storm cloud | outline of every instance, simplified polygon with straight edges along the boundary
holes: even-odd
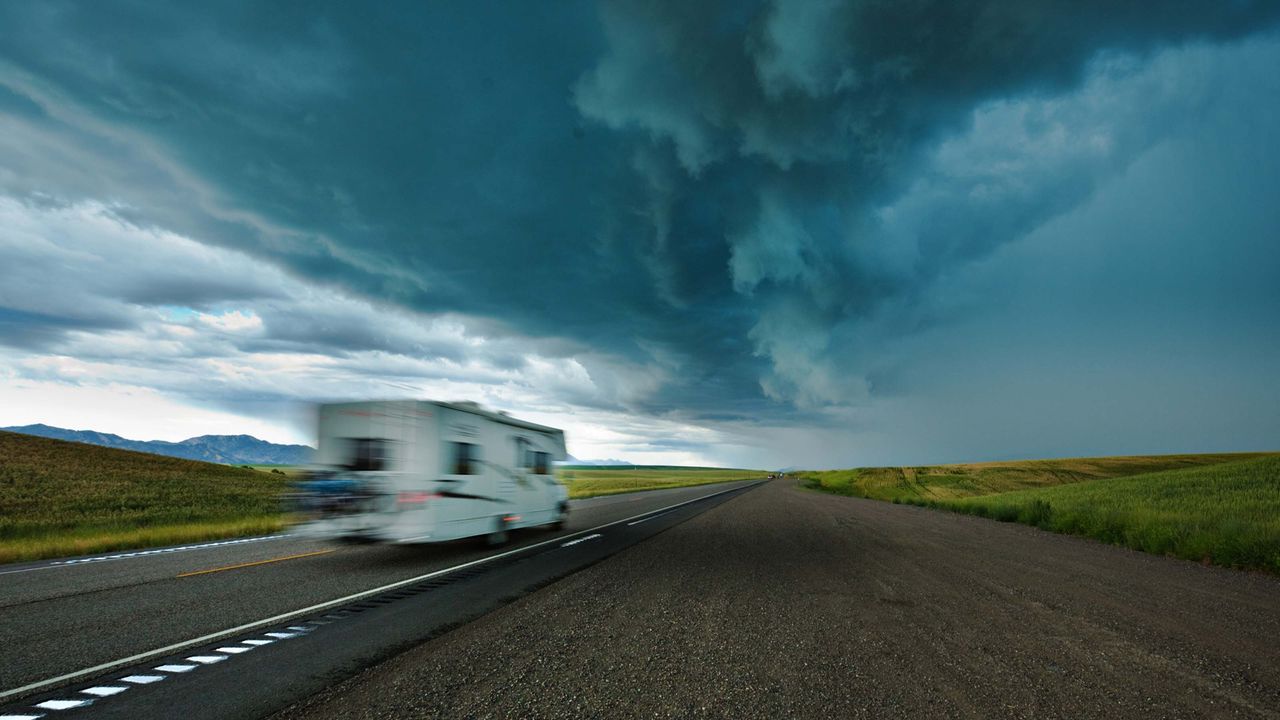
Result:
[[[95,301],[34,288],[57,262],[38,233],[5,229],[7,268],[0,271],[0,342],[25,351],[110,354],[110,333],[149,327],[157,308],[182,307],[214,317],[243,308],[258,324],[234,336],[237,354],[311,353],[344,370],[320,394],[333,395],[344,377],[384,376],[412,391],[421,377],[542,389],[519,400],[536,407],[636,414],[696,429],[706,457],[784,462],[785,448],[714,455],[713,442],[752,446],[767,428],[840,428],[820,462],[877,457],[862,438],[896,427],[892,456],[906,462],[945,436],[944,428],[912,436],[966,378],[935,365],[928,343],[957,355],[999,343],[1020,323],[1003,309],[1037,294],[1014,283],[1043,259],[1010,260],[1022,246],[1100,254],[1104,266],[1216,247],[1237,266],[1256,268],[1245,288],[1279,284],[1273,211],[1224,239],[1179,230],[1143,244],[1114,236],[1101,245],[1063,233],[1051,244],[1042,239],[1167,147],[1246,145],[1280,160],[1265,124],[1231,125],[1231,119],[1273,117],[1280,99],[1266,69],[1279,59],[1278,2],[773,2],[607,2],[512,8],[378,4],[156,6],[146,3],[43,3],[0,10],[0,192],[22,207],[89,209],[154,238],[181,238],[234,254],[179,261],[120,242],[107,275],[85,270],[73,283]],[[1243,300],[1220,288],[1204,290],[1200,307],[1216,317],[1251,316],[1255,342],[1233,349],[1243,359],[1274,349],[1277,295],[1259,289]],[[1118,450],[1082,431],[1055,443],[966,439],[972,455]],[[1071,313],[1047,304],[1038,316],[1071,334],[1133,300],[1088,307],[1062,291]],[[1127,277],[1141,297],[1167,298],[1190,266],[1162,260],[1163,271]],[[1211,178],[1275,178],[1247,154],[1197,171]],[[1012,378],[1053,356],[1042,349],[987,361]],[[1194,313],[1184,305],[1149,303],[1154,323],[1177,324]],[[1125,337],[1107,336],[1129,367],[1151,362]],[[1201,223],[1228,212],[1226,199],[1191,203]],[[690,447],[683,439],[633,439],[614,447]],[[990,422],[1017,400],[993,385]],[[262,397],[305,397],[307,392],[283,379]],[[969,459],[958,442],[930,459]],[[1119,214],[1106,227],[1133,226],[1134,215]],[[224,256],[255,260],[214,268]],[[1153,174],[1146,193],[1169,189]],[[1275,413],[1253,418],[1275,431]],[[1191,172],[1173,158],[1170,174]],[[1121,371],[1106,384],[1133,382]],[[1052,388],[1061,368],[1041,377]]]

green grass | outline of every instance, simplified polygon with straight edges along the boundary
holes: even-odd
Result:
[[[581,498],[647,490],[692,486],[738,480],[764,477],[767,473],[763,471],[738,469],[656,466],[631,466],[609,467],[566,466],[558,469],[559,479],[568,487],[570,498]]]
[[[870,468],[800,474],[810,487],[846,494],[962,512],[1003,521],[1020,522],[1051,531],[1079,535],[1148,552],[1233,567],[1280,572],[1280,454],[1253,454],[1154,456],[1099,458],[905,468]]]
[[[279,474],[4,432],[0,431],[0,563],[265,533],[280,529],[284,523],[279,497],[288,479]]]

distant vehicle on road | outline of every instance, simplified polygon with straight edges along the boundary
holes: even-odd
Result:
[[[553,476],[553,463],[567,457],[563,431],[525,421],[466,402],[375,401],[325,404],[318,407],[318,448],[310,479],[299,484],[296,505],[304,520],[298,532],[332,539],[397,543],[430,543],[484,535],[493,545],[505,542],[511,529],[543,525],[563,526],[568,514],[567,490]]]

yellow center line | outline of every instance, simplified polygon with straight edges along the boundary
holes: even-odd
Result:
[[[218,572],[265,564],[326,554],[335,552],[336,548],[324,550],[292,555],[264,560],[237,564],[228,566],[182,573],[176,576],[180,578]]]

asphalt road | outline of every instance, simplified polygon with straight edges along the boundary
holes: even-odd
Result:
[[[733,498],[669,530],[366,671],[280,714],[275,720],[350,718],[727,717],[1185,718],[1280,717],[1280,578],[1157,557],[1026,527],[912,507],[824,495],[777,481]]]
[[[221,677],[221,685],[204,688],[226,700],[215,715],[184,711],[184,717],[257,717],[319,687],[280,671],[283,664],[311,678],[339,679],[396,649],[429,636],[603,556],[703,510],[716,500],[695,502],[664,515],[644,519],[605,536],[581,540],[582,531],[749,484],[734,483],[573,500],[569,525],[564,531],[534,530],[513,533],[513,543],[497,551],[472,541],[409,547],[332,545],[288,536],[0,567],[0,693],[25,686],[367,591],[508,552],[521,569],[495,588],[483,586],[513,569],[489,572],[484,580],[456,576],[476,574],[474,569],[450,573],[396,604],[400,613],[431,595],[433,607],[388,632],[369,628],[386,622],[365,620],[378,613],[337,608],[343,623],[314,618],[281,620],[280,627],[253,627],[254,632],[273,630],[298,637],[265,638],[261,657],[271,656],[276,667],[265,668],[277,686],[270,698],[251,697],[253,687],[269,685],[244,670],[253,664],[246,660],[202,674]],[[153,672],[153,666],[211,649],[173,648],[172,657],[145,657],[100,673],[92,673],[0,698],[0,714],[56,712],[59,717],[103,716],[166,717],[173,715],[173,702],[197,699],[189,681],[180,692],[174,682],[134,688],[126,697],[149,698],[149,704],[105,698],[77,710],[31,710],[32,703],[63,697],[89,698],[79,692],[100,680],[110,684],[129,673]],[[289,657],[284,646],[306,648],[307,658]],[[525,555],[554,555],[554,562],[530,563]],[[329,623],[352,629],[311,633]],[[567,551],[553,554],[562,537]],[[229,642],[220,636],[210,647]],[[511,552],[536,545],[537,551]],[[373,605],[385,604],[380,594]]]

